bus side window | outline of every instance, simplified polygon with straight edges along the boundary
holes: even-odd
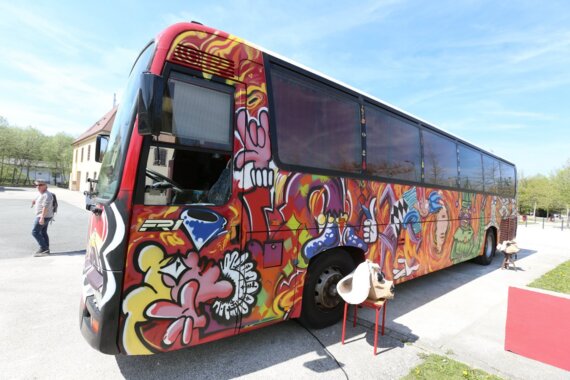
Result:
[[[176,203],[207,203],[222,204],[229,199],[229,193],[223,197],[214,197],[210,198],[211,189],[220,178],[230,159],[229,155],[189,150],[177,150],[174,158],[172,179],[184,190],[179,199]],[[212,202],[213,198],[218,202]],[[229,186],[231,187],[231,178]]]
[[[151,152],[156,149],[164,149],[165,160],[160,162],[155,161],[150,164],[153,155],[149,153],[149,159],[147,163],[144,203],[150,205],[154,204],[158,205],[179,204],[200,203],[218,205],[222,205],[229,199],[231,192],[231,159],[229,154],[204,152],[186,149],[160,148],[153,146]],[[163,161],[166,165],[160,165]]]

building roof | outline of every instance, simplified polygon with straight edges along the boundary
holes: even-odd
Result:
[[[117,106],[115,106],[94,124],[86,131],[77,138],[73,143],[74,145],[86,139],[97,135],[103,132],[110,133],[116,114],[117,110]]]

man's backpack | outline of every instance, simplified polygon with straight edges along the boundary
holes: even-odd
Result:
[[[56,214],[58,210],[58,203],[56,195],[54,193],[50,192],[50,193],[52,196],[52,203],[53,213]]]

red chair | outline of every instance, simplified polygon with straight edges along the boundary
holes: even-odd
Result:
[[[357,313],[358,307],[366,307],[374,309],[376,313],[375,316],[374,344],[374,350],[373,354],[377,355],[378,332],[379,316],[380,310],[383,309],[382,322],[382,327],[381,334],[384,335],[384,330],[387,300],[383,299],[377,300],[373,300],[367,299],[362,303],[354,306],[354,310],[353,327],[356,327]],[[345,303],[344,309],[344,313],[342,335],[342,344],[345,345],[345,338],[346,324],[349,304]]]

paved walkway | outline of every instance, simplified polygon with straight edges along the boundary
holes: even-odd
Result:
[[[35,188],[14,187],[4,186],[0,186],[0,199],[29,200],[33,200],[37,196],[37,192]],[[56,194],[58,201],[63,201],[80,208],[85,209],[85,197],[82,193],[49,185],[48,190],[53,193]]]

